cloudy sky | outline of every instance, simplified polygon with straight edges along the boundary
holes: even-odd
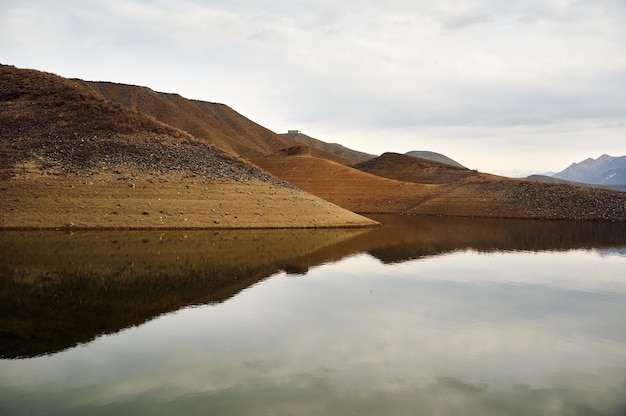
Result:
[[[184,0],[180,1],[150,0],[0,0],[0,62],[78,78],[144,85],[158,91],[175,92],[189,98],[225,103],[249,118],[278,133],[296,128],[315,138],[376,154],[388,151],[432,150],[446,155],[473,169],[512,175],[561,170],[574,162],[606,153],[615,156],[626,155],[626,4],[623,0],[385,0]]]

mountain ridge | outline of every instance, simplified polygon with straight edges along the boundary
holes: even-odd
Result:
[[[604,154],[595,159],[588,158],[580,162],[572,164],[564,170],[553,175],[554,178],[576,182],[615,187],[626,188],[626,156],[613,157],[607,154]]]
[[[139,112],[149,115],[157,120],[172,126],[193,136],[198,140],[218,147],[225,151],[248,159],[273,152],[290,145],[288,141],[277,134],[240,114],[225,104],[196,100],[186,99],[178,94],[158,92],[146,87],[99,81],[78,81],[87,87],[100,94],[110,101]]]

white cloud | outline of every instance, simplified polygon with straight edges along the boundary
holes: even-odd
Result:
[[[171,2],[118,0],[82,2],[4,1],[0,10],[0,45],[5,63],[36,68],[74,77],[133,83],[209,101],[221,101],[276,132],[296,127],[315,137],[373,152],[379,151],[342,138],[360,135],[362,143],[385,142],[391,150],[422,145],[391,138],[398,129],[413,130],[413,137],[421,137],[423,131],[436,128],[442,132],[440,142],[465,130],[467,139],[455,138],[453,144],[476,148],[473,130],[478,126],[489,136],[500,136],[489,151],[501,158],[464,161],[482,170],[505,168],[499,160],[511,151],[518,129],[544,125],[562,133],[536,137],[543,143],[532,152],[542,149],[554,158],[539,167],[531,154],[517,154],[516,168],[551,169],[571,163],[561,147],[573,138],[569,125],[575,123],[586,131],[585,157],[603,153],[626,154],[624,141],[626,73],[626,5],[618,0],[576,2],[568,0],[505,2],[493,0],[448,2],[391,0],[382,3],[374,0],[341,2],[319,1],[195,1]],[[606,124],[622,127],[610,129],[614,136],[607,137],[607,130],[594,127]]]

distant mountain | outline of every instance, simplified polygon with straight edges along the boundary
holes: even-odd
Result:
[[[465,169],[466,167],[462,165],[454,160],[442,154],[430,151],[412,151],[405,153],[406,155],[419,158],[430,160],[452,166]]]
[[[526,177],[527,180],[540,181],[540,182],[557,183],[574,185],[583,186],[591,186],[591,184],[584,183],[580,182],[575,182],[567,180],[557,178],[549,175],[534,174]]]
[[[626,191],[626,184],[616,185],[600,185],[587,183],[577,182],[570,181],[556,178],[552,176],[536,174],[525,177],[527,180],[543,182],[550,183],[556,183],[587,187],[591,187],[609,189],[615,189],[617,190]]]
[[[574,163],[564,170],[552,176],[556,178],[576,182],[622,188],[626,186],[626,156],[614,157],[605,154],[596,159],[589,158],[579,163]]]
[[[328,143],[308,136],[298,131],[290,131],[287,133],[279,135],[281,136],[305,145],[311,149],[314,156],[325,158],[345,165],[350,165],[366,161],[375,158],[375,155],[353,150],[336,143]]]

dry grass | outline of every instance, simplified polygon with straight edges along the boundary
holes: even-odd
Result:
[[[101,174],[86,176],[72,176],[36,175],[26,178],[0,182],[3,195],[0,208],[3,214],[0,220],[0,227],[51,228],[73,227],[92,228],[260,228],[372,226],[374,222],[305,192],[259,181],[238,182],[233,180],[207,180],[199,177],[193,178],[178,174],[159,175],[155,174],[134,175],[131,179],[123,174]]]

